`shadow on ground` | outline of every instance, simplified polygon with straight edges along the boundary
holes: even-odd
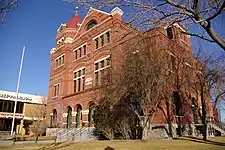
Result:
[[[205,140],[195,137],[183,137],[181,138],[176,138],[179,140],[185,140],[194,142],[208,144],[221,146],[225,146],[225,143],[221,142],[218,142],[209,140],[203,141]]]
[[[109,146],[108,146],[103,150],[114,150],[114,148],[113,148]]]
[[[66,147],[72,145],[70,144],[74,144],[72,142],[68,143],[63,142],[60,142],[56,143],[52,143],[44,146],[39,149],[40,150],[54,150],[60,148]]]

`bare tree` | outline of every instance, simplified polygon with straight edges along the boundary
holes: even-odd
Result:
[[[155,44],[154,38],[147,35],[146,36],[141,33],[139,35],[123,44],[123,49],[126,49],[123,63],[118,65],[122,66],[119,70],[115,65],[111,67],[111,75],[112,85],[102,87],[101,92],[102,92],[100,102],[101,103],[107,104],[102,106],[103,108],[107,106],[107,113],[110,109],[114,110],[123,109],[130,112],[130,119],[134,118],[137,122],[136,125],[140,126],[142,131],[141,135],[141,139],[148,139],[149,135],[153,134],[151,130],[151,124],[155,116],[157,109],[164,99],[162,95],[165,89],[164,88],[168,82],[168,75],[165,73],[166,71],[167,58],[166,60],[167,52],[160,46]],[[106,117],[110,123],[115,123],[110,119],[113,119],[113,113]],[[96,115],[97,118],[99,115]],[[131,121],[135,122],[134,120]]]
[[[4,22],[6,14],[11,10],[12,10],[13,6],[14,8],[18,2],[18,0],[0,0],[0,24],[2,24]]]
[[[222,33],[216,33],[215,28],[212,24],[216,21],[216,18],[223,15],[225,8],[225,0],[171,0],[151,1],[129,0],[112,0],[108,1],[102,0],[91,0],[93,1],[85,0],[66,0],[72,2],[79,2],[79,3],[89,7],[91,6],[99,8],[106,7],[115,6],[119,6],[127,8],[131,10],[125,19],[126,21],[131,23],[135,26],[144,30],[158,26],[166,23],[169,25],[176,23],[182,23],[186,28],[190,28],[193,25],[199,25],[208,35],[200,33],[193,33],[187,30],[181,31],[186,34],[200,38],[210,42],[214,42],[220,46],[225,51],[225,41],[223,38]]]
[[[43,97],[43,104],[37,105],[35,105],[33,109],[32,109],[30,113],[32,114],[33,122],[30,126],[30,130],[33,132],[36,137],[35,143],[37,143],[38,139],[39,136],[43,135],[46,131],[46,130],[48,127],[48,122],[45,118],[46,112],[46,101]]]
[[[207,114],[212,108],[209,103],[213,103],[215,108],[220,102],[224,101],[225,91],[224,86],[225,88],[225,66],[224,59],[223,57],[215,58],[214,58],[210,55],[206,55],[205,55],[202,51],[198,52],[196,57],[197,57],[202,61],[196,64],[197,68],[194,73],[197,78],[196,82],[192,86],[193,90],[194,88],[196,93],[195,97],[200,97],[201,101],[202,113],[201,115],[203,127],[203,140],[207,140],[208,129],[207,124],[209,121],[208,115]]]

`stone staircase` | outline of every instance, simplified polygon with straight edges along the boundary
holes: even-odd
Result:
[[[209,126],[214,129],[220,132],[222,134],[220,135],[225,135],[225,130],[220,127],[217,125],[213,123],[208,123],[208,127]]]
[[[57,142],[70,141],[87,141],[94,140],[98,139],[94,136],[94,132],[95,128],[93,127],[85,127],[83,128],[72,128],[68,129],[64,128],[51,129],[47,129],[47,131],[46,135],[49,136],[56,136]]]

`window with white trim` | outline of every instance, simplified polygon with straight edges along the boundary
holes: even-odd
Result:
[[[54,97],[59,96],[59,85],[61,84],[58,83],[54,85],[54,89],[53,94]]]
[[[61,66],[64,65],[64,54],[59,57],[55,59],[56,63],[56,68]]]
[[[97,49],[104,46],[105,45],[109,43],[110,43],[111,37],[110,38],[111,34],[110,36],[110,30],[108,30],[104,32],[94,38],[93,39],[95,43],[95,49]]]
[[[169,71],[175,72],[175,56],[171,54],[168,54],[168,67]]]
[[[173,32],[172,27],[167,27],[166,30],[166,34],[169,39],[173,39]]]
[[[95,86],[97,86],[102,85],[104,81],[104,78],[107,77],[108,73],[108,70],[107,70],[110,66],[110,56],[107,57],[95,62],[94,66],[95,72],[94,70]]]
[[[76,93],[81,91],[85,89],[85,70],[86,72],[85,67],[82,68],[74,72],[73,87],[73,92]]]
[[[84,44],[80,46],[74,50],[74,60],[75,60],[84,56],[87,54],[87,43]]]

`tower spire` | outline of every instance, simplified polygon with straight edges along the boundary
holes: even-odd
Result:
[[[75,13],[77,16],[78,12],[79,7],[77,5],[75,8]]]

